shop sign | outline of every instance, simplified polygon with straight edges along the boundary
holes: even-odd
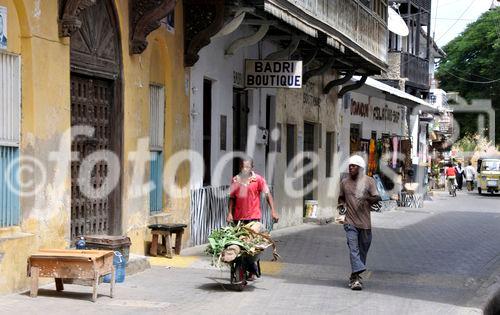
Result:
[[[399,123],[401,115],[400,111],[390,108],[387,104],[384,106],[371,106],[371,104],[360,102],[351,99],[351,116],[358,116],[366,118],[370,118],[376,121],[386,121],[394,123]]]
[[[317,96],[319,94],[317,84],[316,86],[313,82],[309,81],[305,85],[303,96],[303,102],[304,104],[312,107],[315,106],[320,106],[321,100],[321,98]]]
[[[373,118],[374,120],[383,121],[387,121],[395,123],[398,123],[399,121],[400,116],[400,112],[396,110],[394,110],[388,107],[388,105],[383,106],[385,107],[374,106]]]
[[[246,60],[245,73],[245,87],[250,88],[302,88],[302,61],[286,60]]]
[[[369,115],[369,104],[364,103],[355,101],[356,100],[352,100],[351,103],[351,115],[355,116],[368,117]]]
[[[233,71],[233,85],[235,85],[237,87],[244,87],[244,85],[243,74],[241,72]]]

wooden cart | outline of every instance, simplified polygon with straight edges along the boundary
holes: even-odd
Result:
[[[36,297],[38,293],[38,281],[39,277],[44,277],[55,278],[56,291],[64,291],[63,279],[74,279],[91,280],[93,288],[92,301],[95,302],[97,298],[97,287],[99,283],[99,278],[104,275],[111,274],[110,292],[110,296],[113,297],[113,293],[115,281],[115,273],[113,263],[113,259],[114,255],[113,251],[95,250],[72,250],[50,249],[42,249],[28,257],[28,276],[31,277],[31,286],[30,297]]]

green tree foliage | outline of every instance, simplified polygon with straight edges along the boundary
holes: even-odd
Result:
[[[443,48],[447,55],[440,63],[437,73],[437,77],[440,82],[440,87],[447,91],[458,91],[462,97],[469,101],[473,99],[491,99],[496,112],[496,123],[498,127],[500,119],[500,7],[484,13],[477,21],[468,25],[464,32],[454,39]],[[462,136],[477,132],[477,115],[456,113],[455,117],[459,121]],[[500,144],[500,128],[496,128],[496,142]]]

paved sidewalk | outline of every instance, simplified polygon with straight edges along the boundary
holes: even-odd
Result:
[[[500,218],[499,197],[481,196],[461,192],[455,199],[439,193],[432,202],[427,202],[423,209],[401,209],[397,211],[373,214],[374,240],[368,258],[369,270],[365,276],[365,289],[358,293],[346,288],[349,269],[348,253],[342,225],[304,225],[274,232],[283,261],[269,262],[270,254],[264,256],[262,266],[265,276],[241,292],[235,292],[228,284],[229,271],[211,268],[208,257],[198,255],[203,248],[189,249],[175,259],[151,258],[152,269],[126,278],[126,282],[117,286],[115,299],[108,298],[108,284],[100,285],[98,302],[90,302],[90,288],[67,285],[63,293],[55,292],[53,283],[41,289],[38,298],[32,300],[26,293],[0,297],[0,313],[31,314],[43,313],[52,314],[233,314],[333,314],[481,314],[487,297],[499,284],[495,282],[500,273]]]

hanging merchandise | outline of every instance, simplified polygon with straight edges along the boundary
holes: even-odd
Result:
[[[376,173],[380,173],[380,167],[382,162],[383,164],[384,150],[384,143],[383,139],[379,139],[377,142],[376,151],[375,167],[375,171]]]
[[[370,141],[369,148],[369,152],[368,169],[368,173],[367,171],[368,176],[372,176],[376,168],[376,146],[375,139],[372,138]]]
[[[397,136],[394,136],[392,139],[393,150],[392,159],[392,168],[395,169],[397,165],[398,149],[398,147],[399,141]]]
[[[380,164],[384,163],[382,164],[385,166],[386,166],[390,167],[392,163],[392,158],[391,149],[392,145],[391,143],[391,139],[389,135],[388,135],[383,138],[383,153],[382,158],[384,158],[380,160]],[[379,169],[381,166],[382,165],[379,165]]]

